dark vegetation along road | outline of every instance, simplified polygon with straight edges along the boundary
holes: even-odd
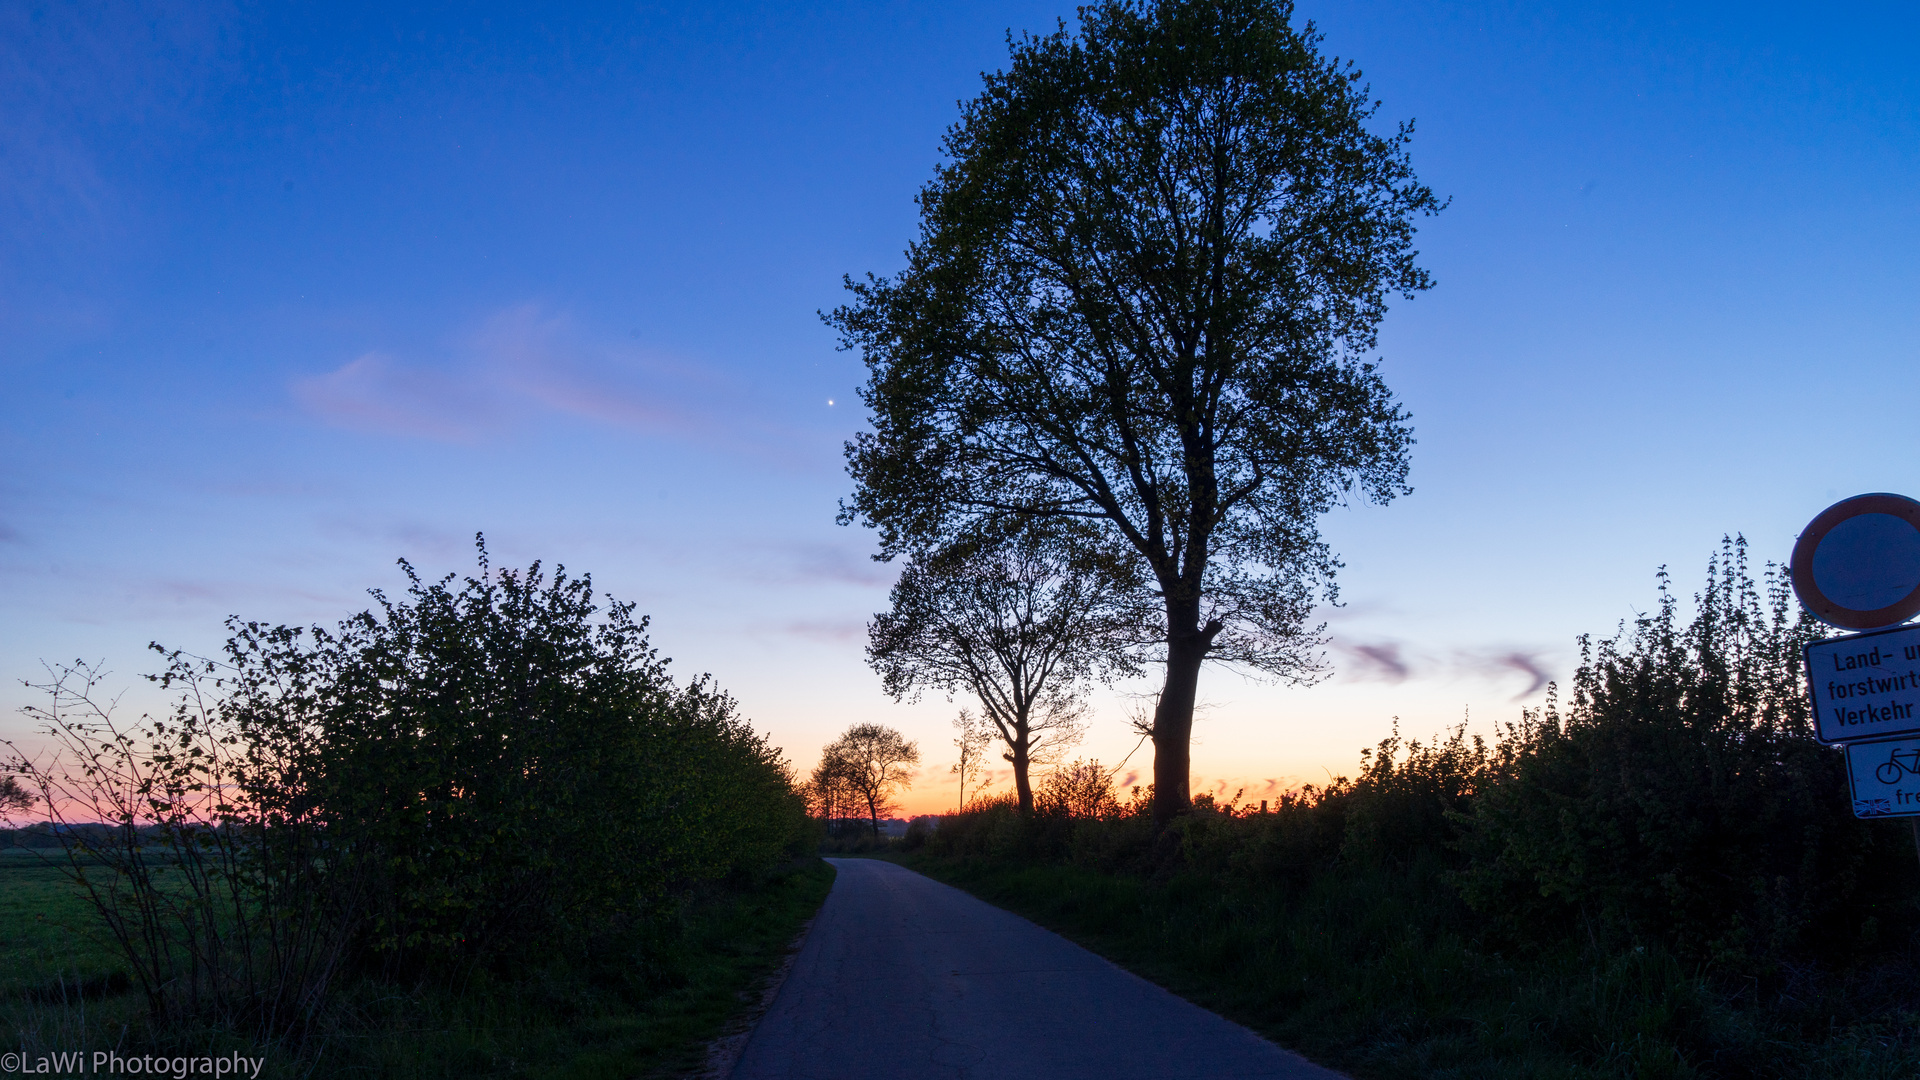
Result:
[[[842,858],[834,885],[785,984],[744,1050],[732,1075],[737,1080],[820,1078],[826,1080],[1081,1078],[1278,1078],[1320,1080],[1338,1076],[1160,988],[1032,923],[890,862]]]

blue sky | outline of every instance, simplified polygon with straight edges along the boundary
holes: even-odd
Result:
[[[103,659],[138,711],[147,640],[212,651],[224,616],[329,622],[361,607],[366,587],[396,587],[400,555],[432,573],[467,569],[481,529],[501,562],[560,561],[655,616],[655,640],[684,673],[711,671],[802,766],[847,722],[877,718],[921,739],[929,767],[909,805],[932,810],[945,798],[949,703],[891,704],[861,661],[862,622],[884,604],[889,568],[869,562],[870,536],[833,523],[861,370],[814,314],[838,302],[840,275],[896,269],[945,125],[1004,55],[1007,30],[1046,30],[1070,9],[1038,3],[500,7],[0,4],[0,689],[0,735],[28,733],[15,714],[42,659]],[[1346,560],[1327,683],[1303,690],[1208,674],[1194,767],[1201,783],[1260,792],[1344,770],[1393,723],[1422,735],[1471,713],[1480,729],[1539,699],[1538,676],[1566,677],[1577,632],[1606,630],[1650,604],[1659,564],[1690,590],[1722,533],[1745,532],[1759,558],[1784,559],[1798,528],[1834,499],[1872,489],[1920,494],[1912,405],[1919,400],[1920,20],[1903,5],[1327,3],[1299,10],[1366,73],[1387,121],[1416,118],[1415,168],[1451,205],[1418,239],[1438,287],[1393,309],[1381,340],[1385,374],[1415,417],[1414,494],[1390,507],[1335,512],[1325,526]],[[1112,763],[1126,753],[1127,687],[1104,695],[1085,750]]]

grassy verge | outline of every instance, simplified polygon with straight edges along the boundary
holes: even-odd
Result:
[[[262,1076],[463,1078],[468,1077],[623,1078],[682,1075],[698,1068],[703,1049],[749,1001],[753,987],[779,964],[798,929],[815,912],[832,884],[832,868],[817,858],[787,867],[751,890],[714,891],[690,903],[670,935],[601,944],[591,955],[571,956],[508,977],[473,974],[457,986],[350,983],[342,986],[326,1017],[325,1033],[298,1050],[262,1046],[210,1027],[187,1031],[145,1031],[139,994],[113,991],[114,954],[91,934],[92,913],[56,871],[0,863],[6,887],[0,894],[0,961],[7,961],[0,1005],[0,1038],[30,1052],[108,1049],[195,1055],[237,1052],[269,1059]],[[61,970],[92,973],[92,993],[60,995]],[[43,929],[54,919],[62,920],[58,931]]]
[[[1911,960],[1848,978],[1785,970],[1775,985],[1716,985],[1709,972],[1690,971],[1660,953],[1596,956],[1572,943],[1558,951],[1506,956],[1474,943],[1470,918],[1438,873],[1343,870],[1322,874],[1302,890],[1240,886],[1192,873],[1156,880],[1067,864],[913,854],[901,862],[1036,921],[1186,997],[1249,1026],[1315,1060],[1365,1078],[1438,1077],[1701,1077],[1890,1078],[1920,1075],[1920,1012]]]

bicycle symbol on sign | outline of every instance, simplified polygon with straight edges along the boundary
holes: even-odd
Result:
[[[1890,785],[1900,782],[1904,774],[1920,775],[1920,748],[1897,748],[1892,751],[1890,761],[1880,765],[1876,770],[1875,775],[1881,784]]]

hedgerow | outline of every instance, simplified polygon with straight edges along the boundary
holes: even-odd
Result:
[[[747,881],[811,846],[812,836],[787,763],[705,676],[677,686],[630,603],[598,602],[589,576],[492,568],[482,543],[478,576],[425,581],[403,560],[408,589],[329,629],[235,621],[219,660],[168,650],[157,684],[180,695],[170,716],[123,725],[96,696],[97,672],[67,668],[48,687],[52,702],[36,712],[61,749],[51,761],[18,761],[57,826],[96,820],[116,829],[64,828],[69,865],[114,934],[157,1021],[191,1015],[245,1028],[295,1036],[313,1024],[341,975],[414,979],[531,964],[614,937],[669,949],[681,901],[710,884]]]

